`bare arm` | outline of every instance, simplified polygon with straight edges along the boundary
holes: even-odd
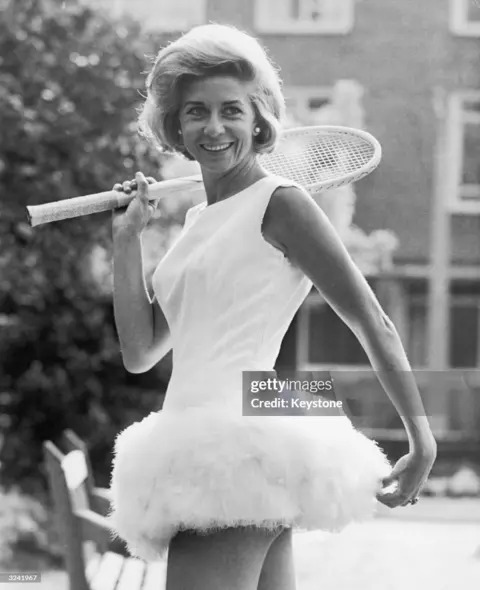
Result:
[[[141,236],[128,229],[120,229],[113,232],[114,258],[114,311],[115,321],[119,338],[123,362],[126,370],[132,373],[140,373],[148,371],[164,357],[171,348],[170,334],[167,322],[159,304],[155,299],[151,302],[145,284],[142,254]]]
[[[283,250],[291,262],[302,269],[329,304],[357,337],[364,349],[385,391],[397,410],[405,426],[412,449],[429,454],[436,447],[417,386],[399,336],[393,324],[380,305],[369,285],[352,259],[326,215],[310,196],[297,188],[279,188],[272,197],[266,212],[264,224],[264,235],[267,240]]]

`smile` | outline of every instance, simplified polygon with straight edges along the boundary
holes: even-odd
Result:
[[[215,145],[216,144],[202,144],[202,146],[201,147],[207,151],[212,152],[220,152],[224,151],[230,147],[234,143],[232,142],[228,143],[224,143]]]

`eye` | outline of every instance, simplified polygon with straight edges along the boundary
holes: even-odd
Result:
[[[200,116],[204,110],[203,107],[197,106],[195,107],[193,107],[188,110],[187,113],[188,114],[195,116]]]
[[[229,115],[234,115],[241,114],[242,112],[242,110],[235,106],[231,105],[232,106],[228,106],[225,108],[225,112]]]

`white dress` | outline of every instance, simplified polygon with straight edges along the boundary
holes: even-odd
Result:
[[[116,439],[111,483],[112,503],[109,521],[113,534],[125,540],[131,554],[151,562],[164,556],[171,538],[180,530],[210,531],[236,525],[256,525],[273,529],[281,525],[310,530],[341,531],[348,523],[372,517],[377,503],[375,495],[381,488],[381,481],[392,469],[378,445],[355,429],[347,417],[242,416],[242,371],[272,371],[284,336],[294,316],[311,289],[313,283],[262,236],[261,225],[270,197],[277,187],[293,184],[276,176],[268,176],[229,198],[209,206],[206,202],[189,209],[182,233],[157,267],[153,277],[153,289],[169,323],[173,346],[173,369],[162,411],[154,412],[121,432]]]

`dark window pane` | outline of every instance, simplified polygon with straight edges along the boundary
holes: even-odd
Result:
[[[407,350],[407,355],[412,366],[417,367],[426,366],[428,362],[427,355],[427,310],[426,301],[418,301],[410,302],[408,311],[409,315],[408,343]]]
[[[466,367],[473,368],[477,366],[478,351],[479,315],[478,306],[473,305],[453,305],[450,314],[450,333],[451,337],[450,342],[450,367],[455,368]]]
[[[451,291],[450,291],[452,295],[480,295],[480,282],[474,280],[462,279],[451,281]]]
[[[480,99],[473,99],[467,98],[463,100],[463,108],[468,111],[472,111],[478,113],[480,113]]]
[[[329,104],[330,103],[330,99],[325,97],[313,97],[315,98],[310,98],[308,101],[308,105],[310,109],[318,109],[323,107]]]
[[[368,365],[369,361],[362,347],[353,333],[348,327],[327,304],[310,309],[309,363],[323,363],[364,365]]]
[[[480,3],[476,0],[466,0],[465,4],[467,5],[467,15],[468,21],[480,24]]]
[[[462,183],[480,185],[480,124],[468,123],[464,125],[463,150],[463,160]]]

